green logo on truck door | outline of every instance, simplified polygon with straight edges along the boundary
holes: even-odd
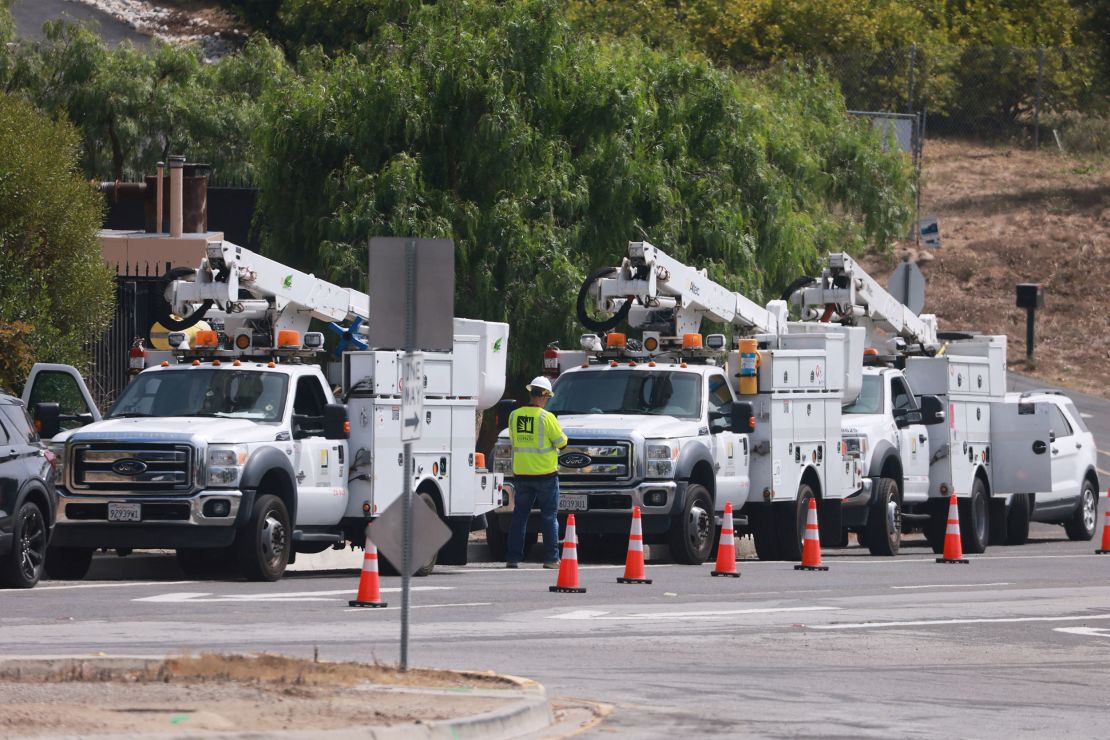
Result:
[[[282,284],[284,289],[291,289],[292,285],[292,275],[290,274],[285,277]]]

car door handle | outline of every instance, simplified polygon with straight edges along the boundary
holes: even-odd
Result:
[[[1054,454],[1058,454],[1059,450],[1058,448],[1054,447],[1052,449],[1052,453]]]
[[[924,443],[927,441],[927,436],[923,434],[918,435],[919,442]]]
[[[1077,442],[1075,445],[1076,449],[1080,449],[1082,448],[1082,444]]]

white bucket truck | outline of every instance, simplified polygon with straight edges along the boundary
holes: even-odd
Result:
[[[991,540],[991,531],[1003,532],[1009,495],[1051,489],[1049,409],[1043,404],[1019,403],[1006,399],[1006,337],[938,333],[935,315],[917,315],[874,280],[847,253],[830,254],[822,276],[793,295],[808,323],[823,327],[831,325],[861,327],[867,331],[862,390],[844,409],[843,426],[849,453],[861,461],[867,478],[857,504],[846,507],[846,525],[857,530],[873,554],[895,554],[903,533],[922,528],[934,550],[942,552],[948,497],[958,496],[963,549],[969,553],[983,553]]]
[[[175,322],[172,358],[140,372],[102,419],[79,375],[67,366],[35,366],[23,396],[54,447],[60,461],[57,522],[46,568],[57,578],[83,578],[95,549],[176,549],[182,568],[195,575],[236,566],[251,580],[277,580],[296,554],[363,544],[366,524],[401,496],[404,472],[400,459],[400,351],[389,347],[344,351],[350,343],[364,346],[361,323],[368,319],[369,296],[331,284],[225,241],[212,243],[195,274],[176,274],[166,292],[174,313],[188,318]],[[501,477],[486,470],[476,450],[476,412],[494,405],[503,393],[508,330],[505,324],[455,319],[453,352],[426,353],[423,437],[414,447],[413,489],[452,529],[452,538],[437,555],[442,562],[466,563],[467,537],[475,520],[499,502]],[[319,366],[305,361],[323,348],[323,334],[308,331],[310,319],[342,323],[343,386],[338,400]],[[183,328],[202,319],[220,329],[195,332],[191,347]],[[437,560],[435,555],[420,570],[429,573]]]
[[[631,242],[621,266],[596,271],[581,287],[578,304],[580,321],[595,333],[582,335],[580,351],[548,349],[544,367],[555,377],[554,397],[545,408],[556,414],[570,441],[558,459],[562,510],[575,512],[578,531],[587,542],[591,537],[611,538],[616,546],[626,541],[633,506],[640,506],[645,540],[669,543],[672,556],[679,563],[701,563],[711,554],[726,501],[748,518],[761,559],[799,559],[806,508],[813,497],[822,507],[822,522],[840,531],[839,503],[861,486],[857,465],[842,455],[840,413],[844,392],[859,383],[859,372],[851,373],[846,359],[862,348],[862,330],[832,327],[795,334],[786,321],[786,304],[776,300],[763,307],[707,278],[706,272],[682,264],[647,242]],[[496,558],[502,556],[512,511],[511,452],[507,432],[502,432],[494,451],[494,470],[506,475],[507,504],[488,516],[490,544]],[[731,350],[722,334],[701,336],[702,320],[729,324],[741,341]],[[622,321],[642,333],[637,339],[612,331]],[[591,319],[585,307],[590,298],[609,318]],[[532,514],[528,532],[538,531],[538,514]]]

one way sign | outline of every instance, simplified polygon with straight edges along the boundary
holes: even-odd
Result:
[[[422,352],[404,353],[402,360],[402,389],[401,418],[402,422],[401,435],[402,442],[410,442],[421,438],[424,394],[424,377],[423,366],[424,356]]]

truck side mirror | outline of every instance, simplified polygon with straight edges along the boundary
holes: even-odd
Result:
[[[60,432],[60,415],[59,404],[55,402],[44,402],[37,404],[34,412],[35,418],[35,428],[40,437],[47,440],[51,439]]]
[[[908,410],[904,410],[895,416],[895,422],[898,428],[904,428],[910,425],[923,423],[923,417],[921,411]]]
[[[942,424],[947,420],[947,412],[944,404],[938,397],[931,395],[925,395],[920,398],[921,412],[921,423],[927,426]]]
[[[331,440],[345,440],[349,438],[350,430],[347,407],[342,404],[327,404],[324,409],[324,438]]]
[[[734,402],[731,407],[730,431],[739,434],[744,434],[749,433],[755,429],[756,423],[756,419],[751,402]]]

